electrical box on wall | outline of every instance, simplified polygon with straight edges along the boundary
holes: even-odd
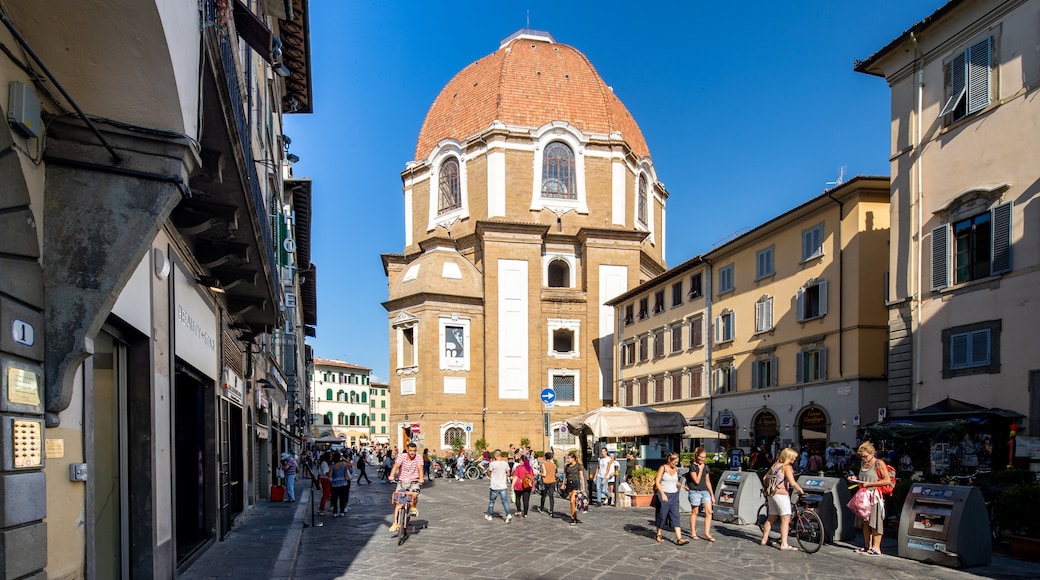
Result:
[[[8,122],[12,128],[23,137],[32,138],[39,137],[39,128],[41,124],[41,103],[30,86],[17,81],[12,81],[9,86]]]

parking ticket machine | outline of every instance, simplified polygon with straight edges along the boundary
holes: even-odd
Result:
[[[754,524],[757,516],[757,512],[764,500],[762,483],[756,472],[736,471],[724,471],[719,481],[716,491],[714,518],[724,522],[731,523]]]
[[[985,504],[978,488],[970,486],[953,486],[914,483],[904,503],[900,517],[898,555],[905,558],[957,568],[989,564],[992,557],[990,525]]]
[[[857,534],[855,517],[850,510],[845,507],[851,497],[851,493],[848,488],[848,482],[842,478],[803,475],[798,478],[799,484],[805,492],[802,501],[819,515],[824,526],[825,534],[825,541],[830,542],[836,540],[849,541]]]

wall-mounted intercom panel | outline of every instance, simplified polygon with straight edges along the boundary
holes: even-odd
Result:
[[[0,429],[0,452],[3,458],[3,470],[9,471],[27,469],[37,469],[43,467],[44,451],[44,424],[42,420],[13,416],[2,416],[2,429]]]

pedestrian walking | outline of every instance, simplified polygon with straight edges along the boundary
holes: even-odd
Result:
[[[708,469],[706,465],[706,450],[702,447],[697,447],[694,452],[694,456],[686,476],[689,500],[692,508],[690,518],[691,537],[697,540],[696,523],[698,512],[703,509],[705,519],[704,528],[704,539],[710,542],[716,542],[711,533],[712,509],[712,500],[714,493]]]
[[[497,449],[493,453],[493,458],[488,467],[488,471],[490,484],[488,508],[484,518],[490,522],[493,518],[493,510],[496,499],[501,499],[505,515],[505,522],[509,523],[512,518],[507,494],[509,486],[509,463],[501,458],[501,450]]]
[[[286,452],[281,455],[282,466],[285,477],[286,495],[286,502],[296,502],[295,491],[295,481],[297,470],[297,462],[291,453]]]
[[[606,490],[606,483],[608,471],[608,467],[610,460],[606,447],[602,447],[600,451],[600,456],[597,465],[597,469],[594,475],[596,486],[596,503],[597,507],[603,504],[604,491]]]
[[[366,470],[368,463],[368,459],[369,455],[367,451],[361,453],[361,454],[356,465],[358,472],[357,482],[359,486],[363,477],[370,486],[371,482],[367,475]]]
[[[782,550],[798,550],[788,544],[788,535],[792,510],[790,495],[790,488],[794,487],[800,494],[804,493],[802,489],[793,476],[793,462],[798,459],[798,452],[791,448],[784,448],[778,455],[777,460],[764,477],[767,489],[776,488],[772,496],[767,494],[768,516],[763,528],[763,534],[760,542],[761,546],[767,544],[773,523],[780,519],[780,542],[775,546]]]
[[[658,500],[655,517],[656,529],[656,542],[663,542],[662,530],[666,525],[670,524],[675,532],[677,545],[684,545],[690,542],[682,534],[679,512],[678,488],[679,484],[678,472],[679,454],[671,451],[667,457],[667,462],[660,467],[655,482],[655,491]]]
[[[332,515],[334,518],[341,517],[348,511],[347,504],[349,497],[349,486],[348,463],[340,452],[336,452],[333,458],[333,462],[330,468],[330,483],[332,499]]]
[[[620,468],[620,465],[616,458],[616,451],[609,451],[608,455],[610,459],[607,465],[607,471],[605,487],[608,493],[607,505],[617,506],[616,483]]]
[[[572,451],[566,457],[566,464],[564,470],[565,477],[563,483],[564,489],[570,501],[571,519],[570,525],[575,525],[580,522],[577,517],[578,507],[578,494],[581,493],[587,494],[585,483],[586,479],[584,475],[584,471],[578,462],[576,453]]]
[[[557,480],[556,482],[557,467],[553,458],[553,452],[549,451],[545,455],[541,464],[541,470],[543,487],[541,493],[540,510],[545,513],[545,504],[547,496],[549,501],[549,512],[550,517],[555,517],[554,510],[554,506],[555,496],[557,492]]]
[[[519,453],[515,462],[515,466],[513,474],[513,489],[516,500],[517,512],[520,517],[527,518],[530,505],[530,497],[534,487],[534,473],[529,459],[521,453]]]
[[[878,488],[892,484],[885,462],[876,457],[875,447],[868,441],[860,445],[857,451],[860,462],[860,467],[857,476],[848,476],[849,483],[857,483],[870,491],[874,496],[869,517],[861,520],[865,546],[857,550],[857,553],[869,555],[880,555],[885,516],[885,509],[884,500]]]
[[[322,493],[320,504],[318,510],[318,515],[325,515],[326,507],[330,500],[331,496],[330,469],[331,470],[332,457],[329,452],[325,452],[320,457],[318,461],[319,482]]]

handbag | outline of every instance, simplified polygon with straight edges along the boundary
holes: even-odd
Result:
[[[660,492],[655,490],[652,497],[650,504],[651,507],[657,508],[661,504],[660,496]]]
[[[861,486],[846,505],[853,514],[862,519],[866,520],[870,518],[871,513],[874,502],[873,495],[867,488]]]

